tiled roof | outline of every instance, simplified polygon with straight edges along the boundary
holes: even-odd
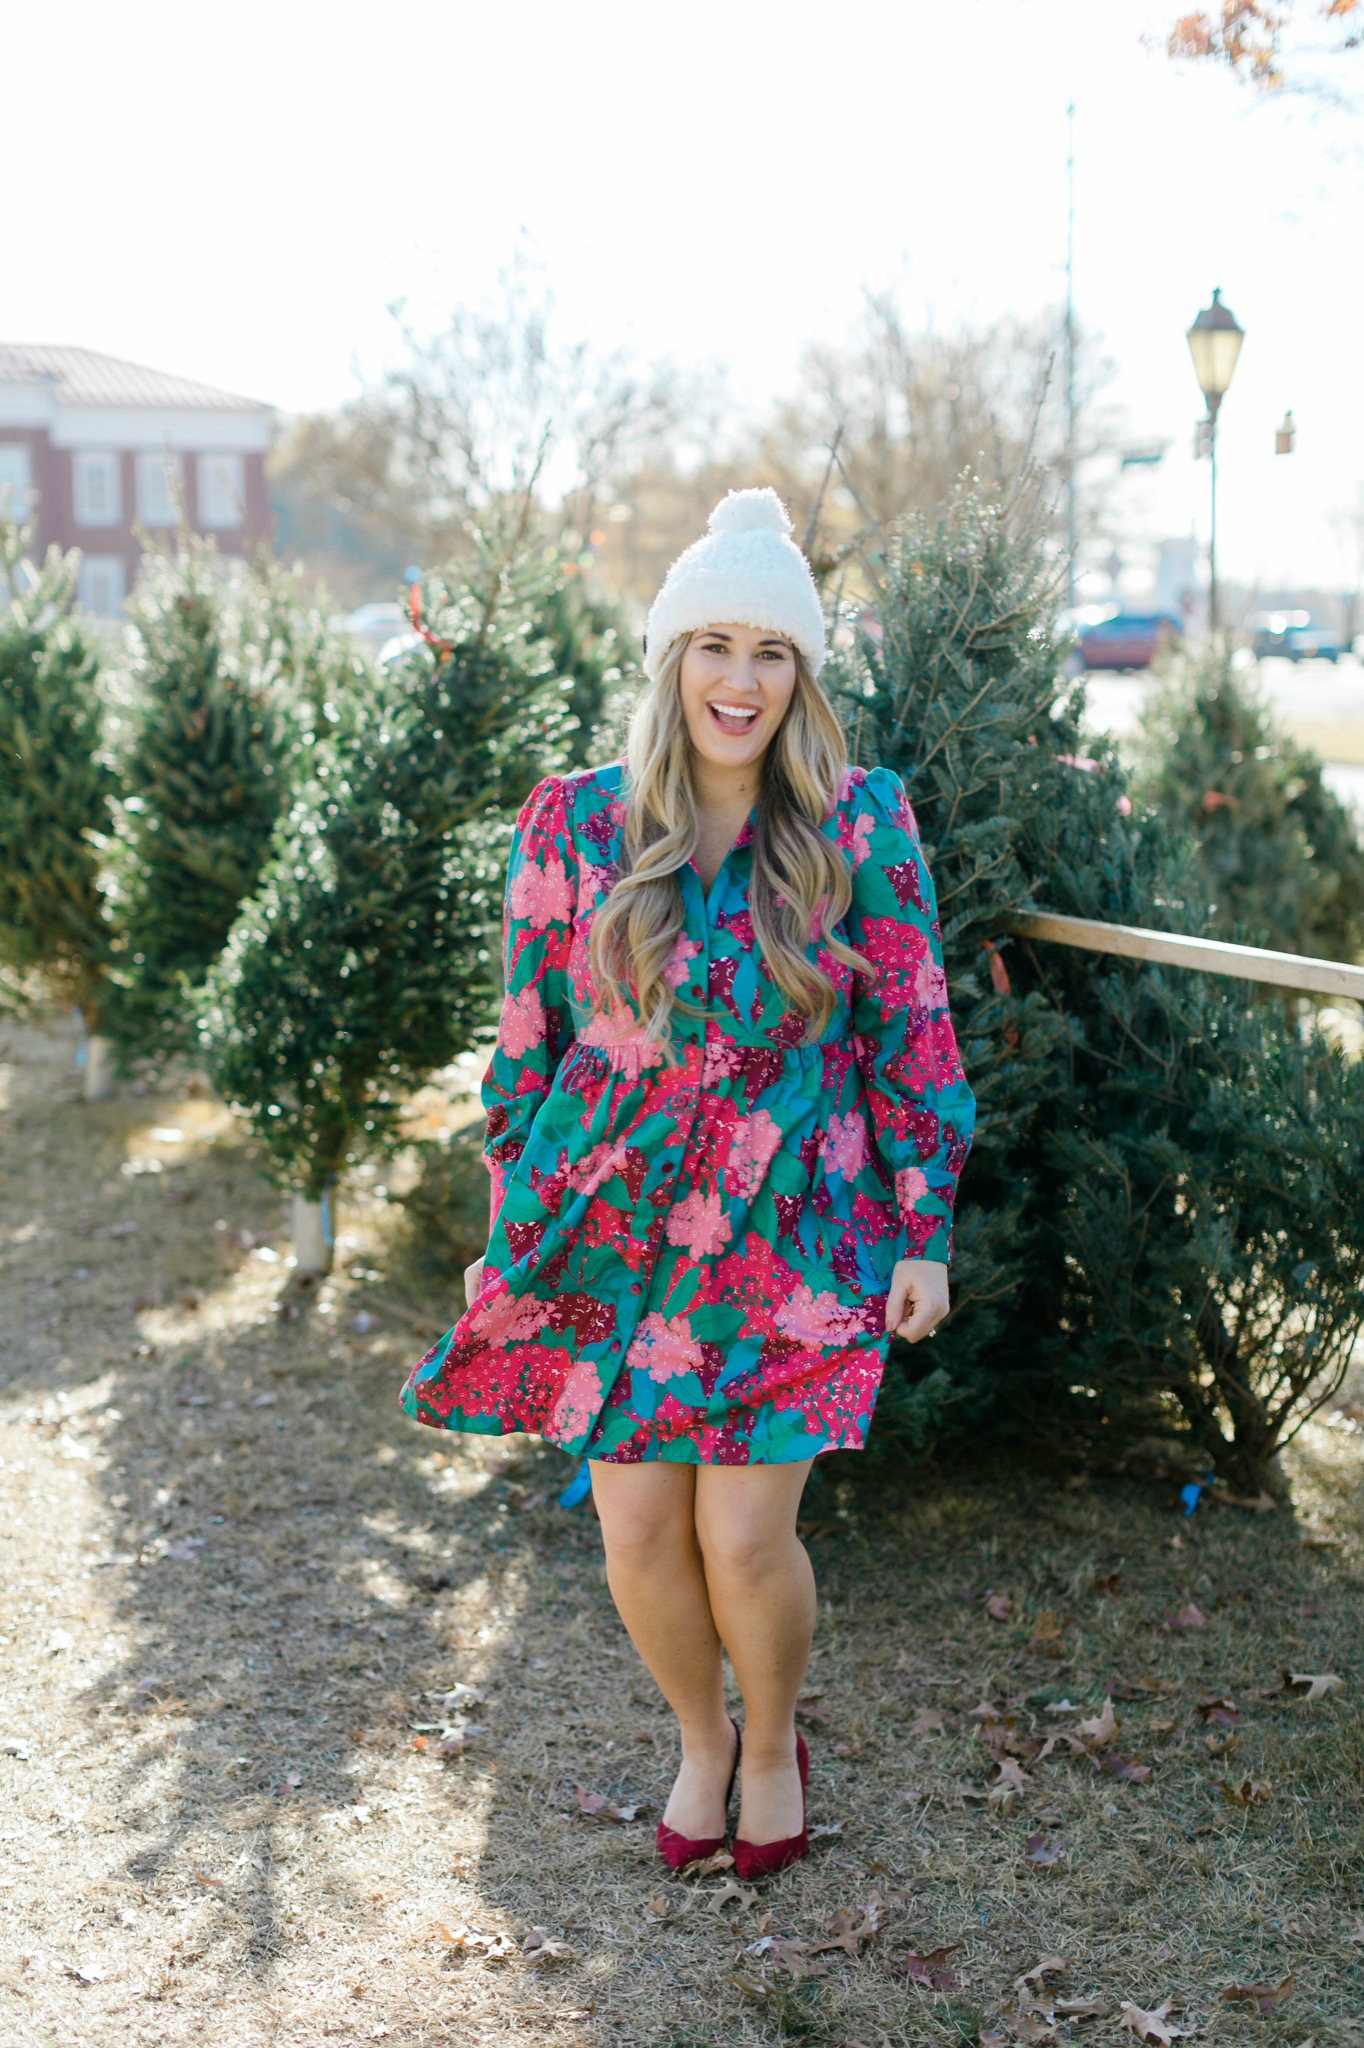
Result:
[[[0,343],[0,384],[52,379],[58,402],[74,406],[135,406],[225,411],[269,411],[264,403],[87,349],[76,347]]]

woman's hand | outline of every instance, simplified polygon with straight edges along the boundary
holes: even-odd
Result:
[[[886,1330],[912,1343],[932,1334],[949,1312],[948,1268],[944,1262],[931,1260],[906,1259],[897,1262],[892,1275],[885,1316]]]
[[[464,1269],[464,1282],[466,1297],[466,1308],[471,1307],[480,1287],[486,1257],[481,1257]]]

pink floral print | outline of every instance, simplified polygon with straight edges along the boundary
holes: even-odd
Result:
[[[685,920],[666,975],[694,1010],[674,1013],[675,1065],[627,1010],[595,1015],[588,943],[592,919],[620,872],[626,765],[620,761],[539,783],[517,817],[504,903],[506,996],[483,1085],[491,1223],[482,1285],[472,1305],[411,1370],[401,1393],[406,1412],[429,1426],[487,1434],[531,1430],[573,1453],[610,1461],[783,1462],[864,1444],[885,1362],[885,1298],[897,1258],[949,1259],[956,1189],[974,1134],[975,1107],[952,1029],[934,890],[905,788],[893,770],[849,768],[823,830],[848,861],[854,901],[835,933],[865,955],[871,971],[852,973],[828,955],[817,918],[808,953],[830,976],[839,1000],[820,1038],[809,1045],[758,951],[747,900],[755,806],[708,893],[690,862],[677,875]]]

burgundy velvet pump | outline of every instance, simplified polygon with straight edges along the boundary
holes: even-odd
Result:
[[[727,1834],[712,1838],[689,1838],[659,1822],[656,1835],[656,1845],[660,1854],[672,1870],[680,1870],[693,1861],[711,1856],[726,1848]],[[742,1744],[741,1730],[731,1717],[736,1739],[735,1754],[725,1796],[726,1813],[731,1799],[738,1770]]]
[[[806,1857],[809,1851],[807,1787],[809,1770],[808,1748],[803,1736],[797,1732],[796,1746],[803,1805],[802,1827],[798,1835],[769,1843],[754,1844],[736,1836],[733,1846],[735,1877],[743,1882],[772,1874]]]

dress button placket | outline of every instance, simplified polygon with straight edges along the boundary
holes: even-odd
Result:
[[[695,909],[700,898],[700,951],[693,963],[693,971],[700,969],[701,979],[690,984],[685,992],[695,1000],[705,1000],[709,984],[709,934],[704,893],[694,870],[688,870],[684,884],[688,912],[686,932],[690,939],[697,940]],[[692,1134],[700,1095],[698,1074],[698,1090],[691,1121],[684,1132],[679,1128],[660,1152],[659,1163],[665,1173],[675,1179],[681,1169]],[[656,1253],[649,1266],[647,1280],[632,1282],[631,1296],[644,1296],[637,1311],[637,1322],[649,1309],[648,1293],[657,1259]],[[703,1063],[706,1021],[689,1018],[681,1022],[682,1033],[692,1036],[690,1042],[700,1048]]]

